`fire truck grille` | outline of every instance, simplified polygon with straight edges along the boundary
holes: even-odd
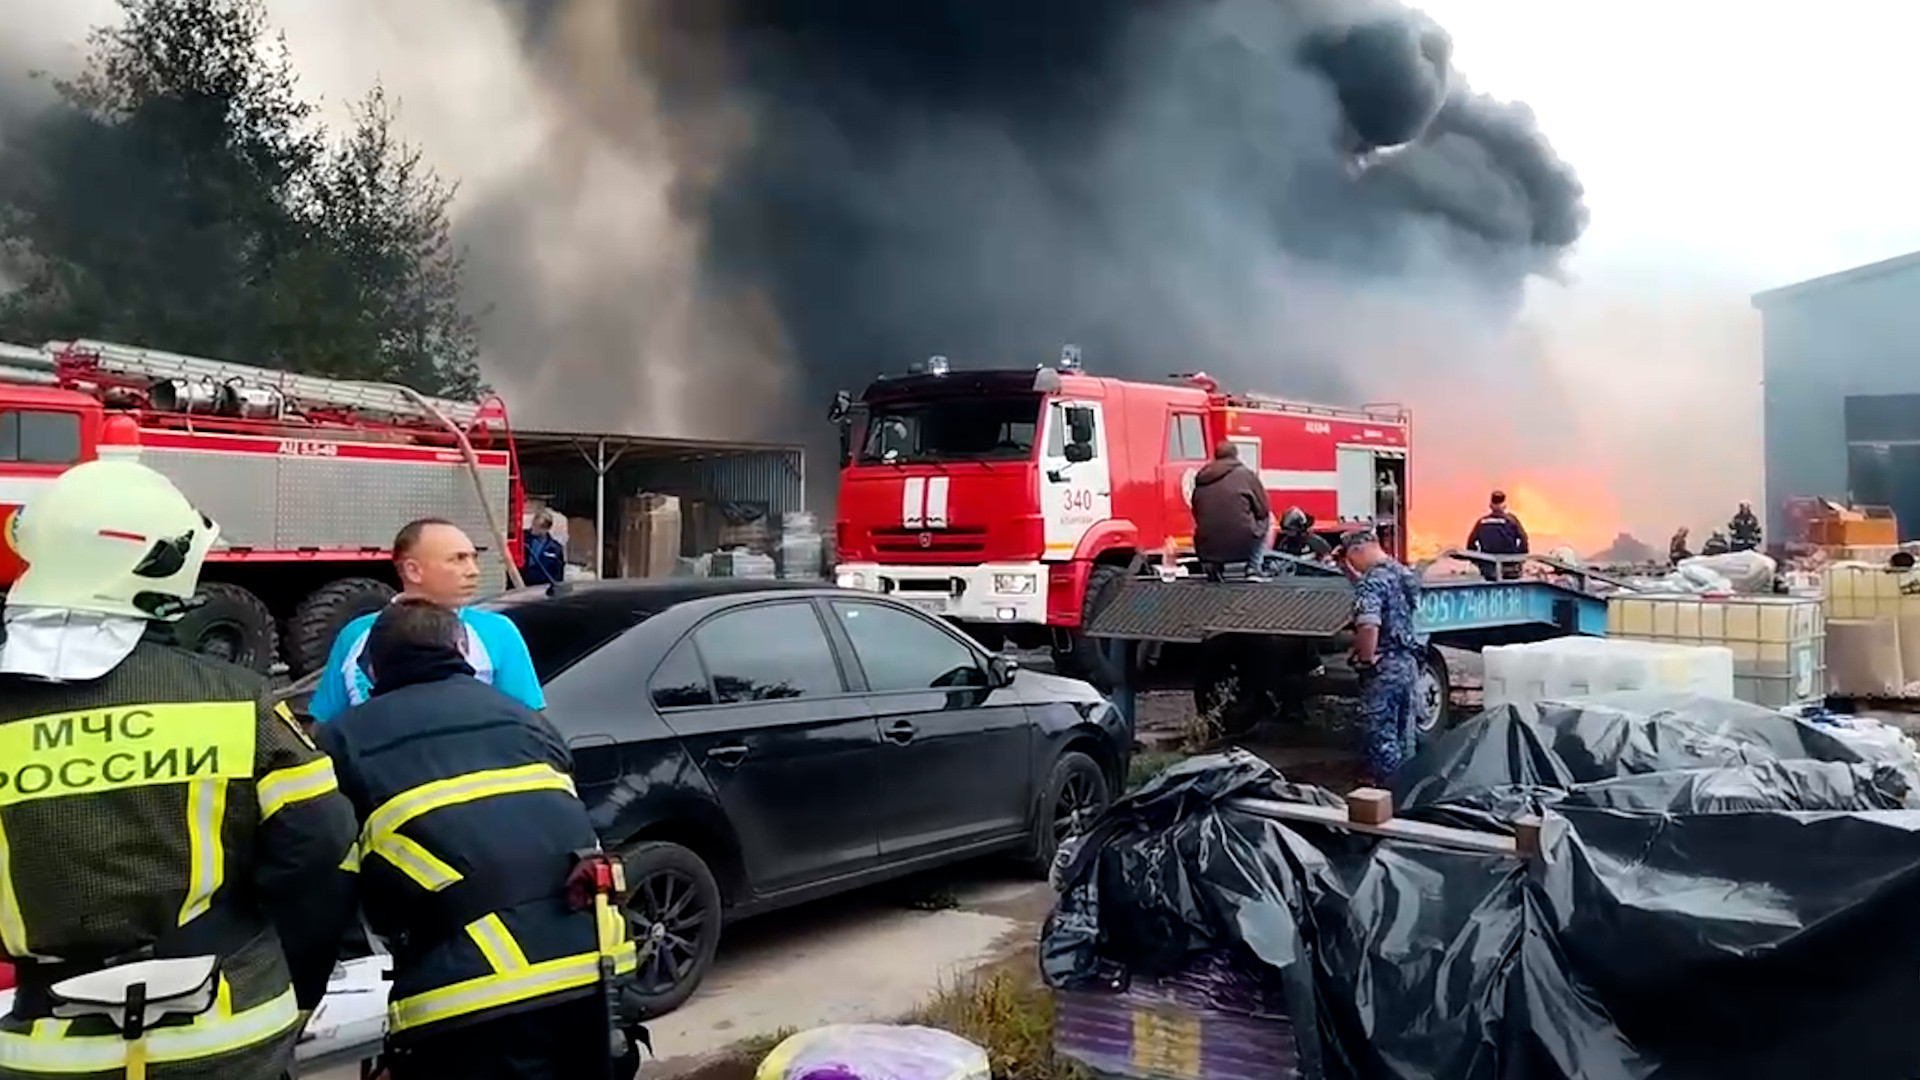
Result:
[[[880,557],[905,557],[905,561],[912,561],[914,557],[931,558],[947,561],[953,556],[976,556],[984,553],[987,539],[985,528],[916,529],[906,528],[875,528],[870,533],[874,550]]]
[[[1315,637],[1332,636],[1351,623],[1353,599],[1351,588],[1343,581],[1210,582],[1194,580],[1167,582],[1152,578],[1134,578],[1115,586],[1086,627],[1087,635],[1178,643],[1198,643],[1219,634],[1252,633]]]

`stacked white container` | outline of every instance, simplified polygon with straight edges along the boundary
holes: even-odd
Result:
[[[1489,647],[1483,651],[1485,708],[1562,699],[1623,690],[1659,690],[1692,693],[1732,699],[1734,695],[1734,657],[1731,649],[1721,646],[1694,646],[1600,638],[1570,637],[1529,644]]]

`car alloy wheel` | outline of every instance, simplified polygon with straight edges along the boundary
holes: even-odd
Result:
[[[635,884],[626,909],[638,943],[647,954],[635,975],[644,994],[667,995],[694,972],[700,953],[700,944],[708,930],[707,923],[718,914],[707,909],[691,876],[675,868],[658,868]]]
[[[1095,778],[1079,772],[1073,772],[1066,777],[1056,802],[1053,824],[1053,834],[1056,845],[1084,829],[1103,808],[1101,794],[1097,791]]]

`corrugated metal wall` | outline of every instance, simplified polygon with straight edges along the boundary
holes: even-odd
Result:
[[[1756,297],[1763,324],[1764,457],[1768,533],[1779,536],[1784,527],[1783,506],[1787,496],[1846,497],[1848,485],[1848,439],[1845,420],[1846,398],[1920,392],[1920,260],[1905,258],[1876,266]],[[1912,536],[1920,522],[1901,521],[1901,533]]]

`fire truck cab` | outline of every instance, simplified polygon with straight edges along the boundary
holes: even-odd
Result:
[[[1404,559],[1409,417],[1400,407],[1334,408],[1270,397],[1229,394],[1202,373],[1158,383],[1088,375],[1069,346],[1057,368],[959,371],[937,357],[906,377],[881,377],[855,401],[840,394],[831,417],[842,426],[842,459],[836,528],[840,585],[880,591],[966,626],[991,644],[1052,645],[1065,669],[1092,675],[1099,666],[1097,650],[1077,632],[1109,586],[1140,553],[1191,556],[1193,525],[1190,503],[1195,476],[1221,439],[1236,442],[1241,462],[1260,473],[1276,515],[1297,505],[1328,535],[1364,522],[1377,526],[1390,550]]]

